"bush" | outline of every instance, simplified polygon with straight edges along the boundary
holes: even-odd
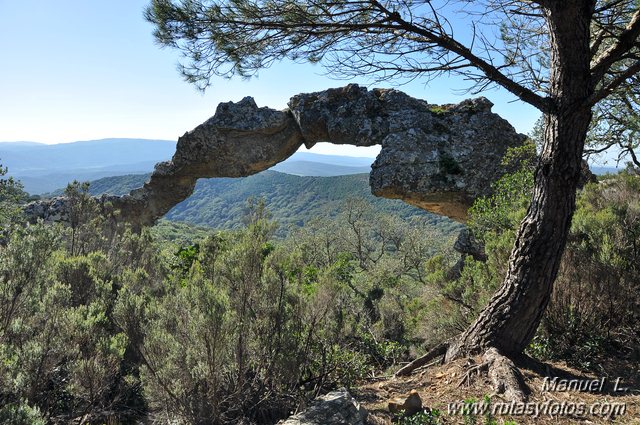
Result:
[[[16,404],[11,403],[0,407],[0,423],[7,425],[45,425],[46,421],[42,417],[38,408],[31,407],[25,403],[21,402]]]
[[[274,237],[275,228],[262,202],[251,202],[244,229],[209,234],[206,238],[190,238],[179,244],[154,239],[147,231],[136,235],[118,222],[116,213],[97,216],[97,206],[81,184],[67,190],[74,203],[74,222],[67,228],[37,225],[14,228],[0,249],[0,401],[2,418],[19,423],[27,421],[68,422],[82,417],[92,422],[135,421],[220,424],[245,422],[274,423],[307,400],[339,386],[354,386],[363,378],[391,367],[416,351],[435,344],[467,328],[502,280],[517,226],[526,209],[532,163],[516,152],[512,155],[522,166],[499,182],[494,197],[477,200],[469,225],[484,245],[487,259],[484,263],[467,258],[459,277],[450,273],[456,259],[441,233],[428,230],[424,221],[406,222],[370,213],[367,206],[354,200],[333,220],[318,220],[281,241]],[[580,195],[569,242],[551,304],[530,351],[549,358],[564,358],[583,367],[591,367],[611,346],[631,358],[638,353],[638,266],[640,258],[640,184],[637,176],[625,175],[586,188]]]
[[[7,406],[1,413],[16,420],[36,421],[35,416],[45,418],[48,423],[70,422],[82,417],[89,421],[128,420],[141,416],[142,405],[135,364],[126,358],[129,338],[111,319],[118,283],[123,281],[122,274],[136,263],[143,267],[144,236],[134,236],[125,229],[112,229],[108,232],[103,220],[81,211],[73,229],[39,224],[14,228],[6,245],[0,248],[0,405]],[[86,197],[82,208],[92,208],[90,197]],[[133,248],[138,252],[132,255],[126,251]]]
[[[553,297],[543,321],[540,338],[547,341],[550,358],[561,358],[578,367],[592,369],[601,363],[602,358],[611,355],[637,360],[640,356],[640,287],[638,277],[640,270],[640,176],[633,173],[624,173],[607,178],[598,184],[587,185],[578,198],[578,206],[572,225],[569,241],[561,266]]]

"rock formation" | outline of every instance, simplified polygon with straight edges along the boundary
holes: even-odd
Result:
[[[289,102],[289,109],[282,111],[258,107],[250,96],[237,103],[221,103],[213,117],[179,138],[175,154],[171,161],[158,163],[149,181],[142,187],[122,197],[105,196],[99,199],[103,203],[110,202],[135,227],[150,225],[191,194],[198,178],[247,176],[266,169],[289,157],[303,144],[308,148],[319,142],[363,146],[382,145],[381,152],[372,166],[370,181],[372,192],[378,196],[402,199],[423,209],[464,221],[467,209],[475,197],[489,193],[491,183],[504,173],[500,161],[507,148],[521,145],[526,137],[518,134],[508,122],[491,112],[491,103],[484,98],[468,100],[456,105],[432,105],[393,89],[368,89],[355,85],[315,93],[295,95]],[[26,210],[31,219],[60,217],[65,203],[58,199],[31,204]]]
[[[483,262],[487,260],[484,245],[474,237],[470,229],[464,227],[459,233],[457,238],[452,248],[460,254],[460,258],[448,272],[446,277],[450,280],[458,279],[461,275],[467,256],[471,256],[474,260]]]
[[[329,393],[314,400],[306,410],[291,417],[284,421],[280,421],[277,425],[362,425],[366,422],[367,412],[349,393],[345,388]]]

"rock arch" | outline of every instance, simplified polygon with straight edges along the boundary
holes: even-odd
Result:
[[[172,161],[158,163],[149,181],[126,196],[101,196],[101,203],[110,202],[121,211],[121,216],[136,227],[150,225],[191,194],[198,178],[247,176],[265,170],[289,157],[303,144],[308,148],[320,142],[361,146],[381,145],[382,149],[372,166],[369,182],[374,195],[390,198],[398,198],[429,211],[464,221],[467,209],[475,197],[489,193],[491,183],[504,173],[501,160],[507,148],[521,145],[525,139],[505,120],[491,112],[492,103],[483,97],[467,100],[455,105],[432,105],[393,89],[368,89],[353,84],[345,87],[293,96],[284,112],[258,106],[250,96],[237,103],[220,103],[213,117],[179,138]],[[32,219],[39,217],[48,220],[62,215],[51,209],[64,207],[64,200],[56,199],[30,204],[25,210]]]

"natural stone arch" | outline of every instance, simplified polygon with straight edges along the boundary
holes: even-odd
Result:
[[[172,160],[157,164],[149,182],[125,196],[101,196],[101,203],[110,202],[121,211],[121,216],[137,228],[152,224],[192,193],[198,178],[247,176],[267,169],[289,157],[304,144],[308,148],[319,142],[365,146],[381,145],[381,151],[372,166],[370,185],[374,195],[401,199],[420,208],[461,221],[465,221],[467,208],[477,196],[488,194],[492,183],[505,171],[500,162],[508,148],[522,145],[526,137],[517,133],[506,120],[491,112],[492,103],[484,98],[467,100],[455,105],[432,105],[393,89],[368,89],[355,85],[292,97],[286,110],[280,111],[257,106],[252,98],[248,97],[237,103],[221,103],[212,118],[180,137]],[[52,211],[54,204],[58,210],[65,203],[59,199],[32,204],[26,208],[28,216],[48,219],[62,215]]]

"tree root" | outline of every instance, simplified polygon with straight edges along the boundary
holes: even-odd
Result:
[[[489,348],[483,355],[484,361],[490,363],[488,371],[488,375],[493,384],[494,390],[497,394],[503,394],[504,398],[509,401],[522,402],[526,401],[526,396],[527,388],[522,375],[511,359],[503,355],[496,348]]]
[[[490,348],[483,354],[483,363],[470,367],[458,385],[460,388],[463,384],[470,385],[474,373],[479,374],[486,371],[492,383],[495,394],[501,394],[507,401],[522,402],[526,401],[526,396],[527,388],[523,378],[520,372],[511,359],[503,355],[496,348]]]
[[[478,376],[480,373],[488,371],[490,363],[486,361],[478,365],[471,366],[458,384],[458,388],[465,384],[468,386],[472,383],[472,377],[475,372]]]
[[[425,365],[439,357],[444,357],[446,353],[450,343],[450,341],[445,341],[432,349],[424,355],[416,359],[403,367],[396,372],[394,376],[407,376],[417,369]]]
[[[503,398],[510,402],[526,402],[528,389],[525,383],[522,375],[512,360],[502,354],[495,348],[489,348],[485,352],[481,363],[470,367],[462,379],[457,386],[470,385],[474,376],[486,372],[492,383],[494,394],[502,395]],[[421,357],[408,364],[396,372],[394,376],[407,376],[417,369],[428,364],[439,357],[443,358],[439,360],[440,364],[444,362],[444,357],[451,343],[450,341],[445,341],[437,346]]]

